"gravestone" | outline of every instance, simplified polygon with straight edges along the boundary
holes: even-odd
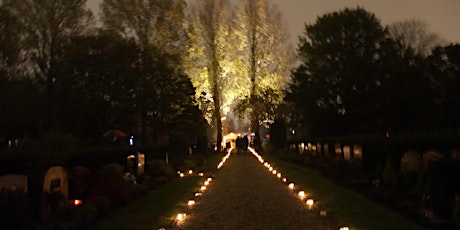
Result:
[[[25,175],[13,174],[9,174],[0,177],[0,190],[9,190],[13,191],[20,190],[24,192],[27,192],[28,177]]]
[[[44,178],[43,191],[48,193],[55,192],[60,192],[67,200],[68,198],[68,175],[64,168],[61,166],[51,166],[46,172]]]

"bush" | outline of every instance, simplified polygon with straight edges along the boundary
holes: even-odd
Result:
[[[106,197],[110,200],[110,204],[116,206],[123,205],[135,199],[138,195],[138,189],[136,189],[137,185],[128,182],[123,179],[123,166],[116,164],[110,164],[103,167],[99,172],[98,177],[95,183],[90,190],[89,195],[89,199],[93,200],[97,197]]]
[[[175,173],[173,169],[170,165],[166,165],[164,161],[160,159],[156,159],[147,162],[148,171],[147,171],[149,176],[151,180],[152,185],[155,186],[162,184],[168,181],[175,176]]]

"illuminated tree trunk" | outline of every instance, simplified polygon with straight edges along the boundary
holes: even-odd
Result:
[[[222,121],[220,109],[220,101],[219,97],[220,93],[218,88],[217,81],[214,85],[213,89],[214,95],[218,95],[216,96],[214,98],[214,112],[216,121],[217,135],[216,141],[217,139],[216,146],[219,152],[220,151],[222,147],[222,141],[223,137],[222,130]]]

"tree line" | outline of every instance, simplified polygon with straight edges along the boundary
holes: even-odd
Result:
[[[83,138],[97,138],[106,130],[116,127],[155,143],[159,135],[175,130],[182,130],[191,136],[204,133],[205,124],[213,125],[218,145],[222,137],[222,121],[227,122],[232,113],[248,119],[251,130],[258,131],[260,125],[272,123],[275,118],[284,118],[290,127],[311,136],[345,135],[361,133],[402,132],[441,132],[458,133],[459,97],[455,91],[459,83],[459,44],[443,45],[438,35],[429,32],[426,25],[419,21],[405,21],[384,27],[373,14],[361,8],[343,10],[320,16],[314,24],[306,25],[295,53],[287,40],[286,24],[278,8],[266,0],[242,0],[232,4],[229,0],[205,0],[186,3],[182,0],[104,0],[101,4],[100,26],[96,28],[94,17],[84,1],[4,0],[0,2],[0,89],[3,95],[0,99],[0,138],[37,137],[46,132],[55,131],[74,134]],[[296,53],[299,64],[293,69]]]
[[[216,131],[218,145],[222,137],[222,122],[237,106],[240,117],[250,116],[256,131],[261,121],[274,116],[274,112],[266,109],[281,103],[289,63],[285,60],[290,53],[286,34],[279,9],[265,0],[250,1],[244,0],[235,5],[226,0],[213,1],[209,0],[195,2],[188,5],[184,0],[104,0],[101,4],[100,27],[95,27],[95,20],[85,1],[4,0],[0,2],[1,58],[0,79],[3,96],[0,102],[2,112],[0,116],[0,137],[11,138],[28,136],[36,137],[45,132],[55,131],[75,134],[85,138],[99,136],[104,130],[115,128],[136,134],[146,140],[155,142],[158,135],[174,130],[182,130],[192,135],[203,132],[206,124],[212,125]],[[254,109],[255,102],[268,105]],[[273,100],[262,100],[262,95],[270,96]]]
[[[395,133],[403,134],[458,135],[460,131],[459,121],[460,109],[460,98],[456,90],[460,85],[460,44],[445,44],[439,36],[430,32],[426,24],[416,20],[398,22],[388,26],[382,25],[375,15],[359,7],[330,13],[318,17],[315,23],[306,25],[300,40],[297,51],[301,64],[293,70],[292,82],[287,93],[284,115],[291,128],[300,131],[306,136],[317,137],[371,134],[388,135]]]

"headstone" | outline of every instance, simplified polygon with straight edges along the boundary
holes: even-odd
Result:
[[[335,154],[338,155],[342,156],[342,147],[340,143],[336,143],[335,146]]]
[[[27,192],[28,177],[25,175],[13,174],[9,174],[0,177],[0,190],[10,190],[14,191],[17,190],[21,190],[25,192]]]
[[[343,148],[343,153],[344,159],[348,161],[351,160],[351,149],[349,145],[344,145]]]
[[[423,160],[424,167],[427,169],[431,162],[438,160],[442,158],[444,158],[444,156],[440,153],[435,150],[429,150],[425,152],[424,152],[422,156]]]
[[[54,166],[49,168],[45,174],[43,187],[43,191],[46,192],[60,192],[67,200],[68,196],[68,175],[64,168],[61,166]]]
[[[354,144],[353,147],[353,158],[356,159],[362,159],[362,146],[357,144]]]
[[[400,167],[402,172],[408,173],[409,172],[419,172],[422,168],[423,164],[422,157],[417,152],[413,151],[405,151],[401,159],[401,165]]]

